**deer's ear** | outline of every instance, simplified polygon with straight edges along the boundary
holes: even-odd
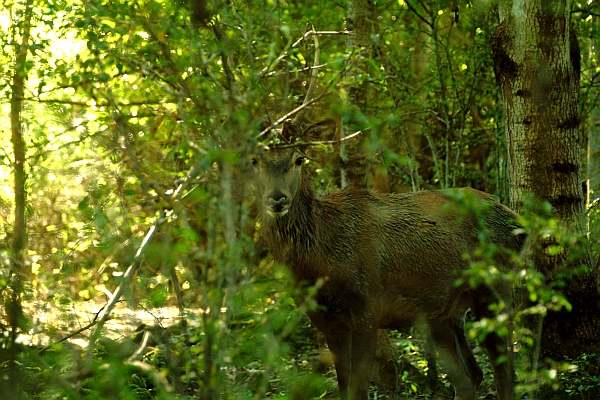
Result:
[[[302,134],[303,139],[306,141],[325,141],[334,140],[337,132],[337,122],[333,119],[329,118],[316,123],[305,128]]]
[[[273,141],[278,134],[273,127],[273,126],[270,120],[264,120],[260,125],[260,133],[265,132],[259,139],[260,142],[267,143]]]

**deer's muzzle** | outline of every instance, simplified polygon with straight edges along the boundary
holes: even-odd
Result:
[[[289,210],[290,204],[286,195],[281,193],[276,195],[271,196],[268,198],[268,202],[266,210],[269,215],[273,217],[281,217],[285,215]]]

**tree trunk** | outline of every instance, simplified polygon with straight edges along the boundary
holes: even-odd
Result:
[[[588,213],[588,234],[598,265],[600,265],[600,258],[597,257],[600,252],[600,106],[596,106],[592,109],[591,116],[591,121],[588,136],[588,178],[587,185],[588,193],[587,204],[589,208]],[[597,274],[597,287],[600,291],[600,274]]]
[[[600,106],[592,107],[588,137],[588,171],[587,194],[588,196],[587,203],[590,208],[590,213],[589,227],[590,239],[597,243],[600,239],[600,150]]]
[[[25,217],[26,195],[25,186],[26,176],[24,168],[25,160],[25,145],[21,115],[23,109],[24,87],[27,75],[26,62],[28,51],[31,23],[33,0],[27,0],[25,12],[22,23],[21,43],[17,47],[15,65],[11,89],[11,128],[14,157],[14,184],[15,206],[15,218],[13,234],[12,257],[12,272],[17,278],[23,273],[24,261],[24,252],[27,241],[26,222]]]
[[[588,134],[587,163],[588,168],[587,193],[587,200],[589,220],[589,237],[591,242],[599,247],[600,239],[600,106],[597,102],[592,105]],[[600,64],[600,51],[598,38],[592,37],[590,41],[590,50],[595,53],[589,58],[597,60],[593,66],[592,70],[596,71]],[[595,248],[597,254],[600,248]],[[600,279],[600,273],[597,277]],[[598,285],[600,290],[600,281]]]
[[[351,135],[357,128],[356,117],[367,110],[369,85],[368,78],[369,60],[373,52],[373,43],[372,36],[374,32],[375,16],[375,6],[371,0],[348,0],[347,29],[353,33],[348,35],[347,48],[351,56],[348,62],[349,73],[346,80],[349,84],[345,101],[348,112],[349,121],[342,121],[341,134],[341,139]],[[340,143],[340,154],[342,163],[341,178],[342,186],[352,185],[365,186],[368,163],[364,150],[365,134]]]
[[[12,141],[14,156],[14,185],[15,207],[12,250],[11,255],[9,290],[6,295],[6,309],[10,330],[9,342],[4,347],[7,351],[9,378],[10,385],[5,385],[8,392],[0,391],[7,398],[20,398],[23,388],[18,359],[19,347],[16,342],[18,335],[26,325],[21,303],[21,295],[23,290],[22,281],[25,266],[24,257],[27,240],[27,235],[25,214],[26,202],[26,192],[25,187],[26,175],[24,167],[25,161],[25,143],[21,116],[23,108],[24,88],[27,75],[26,61],[29,49],[29,43],[33,0],[26,0],[25,9],[19,25],[21,42],[15,48],[15,61],[11,87],[10,114]]]
[[[580,183],[581,174],[579,116],[578,106],[580,63],[579,46],[570,26],[571,1],[566,0],[524,0],[502,2],[500,8],[501,21],[492,38],[495,74],[502,89],[506,116],[507,164],[509,206],[519,213],[529,192],[537,199],[549,202],[553,207],[553,216],[579,234],[584,234],[583,214],[585,201]],[[596,290],[595,269],[588,273],[576,275],[562,291],[573,306],[572,312],[551,312],[544,318],[540,342],[542,354],[559,360],[566,355],[573,356],[598,350],[599,306],[600,299]],[[564,252],[551,256],[546,249],[554,243],[545,242],[533,247],[532,259],[537,269],[551,279],[560,266],[568,266],[568,254]],[[589,259],[579,260],[591,267]]]

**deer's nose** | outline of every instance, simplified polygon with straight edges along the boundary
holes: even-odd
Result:
[[[287,205],[287,196],[283,194],[281,194],[275,197],[270,197],[268,200],[269,206],[272,211],[277,213],[283,211],[284,209]]]

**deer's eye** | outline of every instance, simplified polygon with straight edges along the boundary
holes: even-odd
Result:
[[[304,158],[302,157],[298,157],[295,162],[295,163],[297,166],[301,166],[303,164],[304,160]]]
[[[253,158],[252,157],[251,162],[252,166],[256,167],[257,165],[258,167],[258,163],[257,159]]]

